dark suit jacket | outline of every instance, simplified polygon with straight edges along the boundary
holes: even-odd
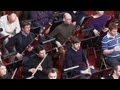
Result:
[[[6,49],[10,52],[14,52],[14,45],[16,50],[16,51],[20,53],[24,50],[27,46],[35,37],[36,36],[32,33],[31,33],[27,36],[28,37],[24,36],[21,32],[17,34],[9,40],[9,42],[5,45]]]

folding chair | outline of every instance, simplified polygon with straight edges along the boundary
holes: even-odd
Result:
[[[104,68],[103,67],[103,65],[105,69],[108,69],[109,67],[106,62],[105,59],[106,59],[104,55],[102,55],[101,58],[101,62],[100,69]]]

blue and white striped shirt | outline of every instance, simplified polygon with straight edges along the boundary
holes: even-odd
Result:
[[[120,46],[120,33],[117,33],[114,39],[108,32],[107,35],[103,37],[102,42],[102,49],[103,51],[109,49],[107,50],[112,49],[115,47],[115,46],[119,44]],[[110,54],[106,55],[108,57],[116,57],[120,56],[120,51],[114,51]]]

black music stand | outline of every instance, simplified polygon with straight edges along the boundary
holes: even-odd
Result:
[[[89,47],[94,47],[92,46],[96,43],[95,42],[93,43],[92,41],[97,38],[98,38],[98,36],[95,36],[91,37],[81,40],[81,46],[84,50],[85,49]]]
[[[17,68],[21,66],[22,66],[22,64],[23,60],[19,60],[11,63],[9,63],[5,65],[8,71],[9,72],[13,71]]]
[[[66,79],[89,79],[90,75],[88,74],[81,74],[77,75]]]
[[[89,79],[101,79],[101,77],[105,77],[112,73],[113,69],[114,68],[107,68],[109,69],[102,70],[98,72],[96,72],[91,75]]]
[[[89,38],[86,38],[86,39],[81,40],[81,46],[83,49],[89,49],[90,52],[90,55],[94,53],[96,59],[97,59],[96,48],[95,46],[97,45],[97,40],[98,40],[99,36],[93,36]],[[88,54],[89,52],[87,52]],[[88,50],[87,50],[88,51]]]
[[[70,79],[72,76],[72,70],[74,70],[78,68],[80,66],[78,65],[76,66],[75,66],[68,68],[64,69],[62,76],[63,79]]]
[[[38,27],[32,26],[31,28],[31,32],[35,34],[36,35],[38,35],[39,34],[41,29],[42,29],[41,26],[36,26]]]
[[[44,46],[46,51],[49,52],[53,50],[51,49],[55,47],[55,42],[56,38],[50,37],[50,36],[46,34],[46,35],[41,36],[39,40],[41,41],[39,41],[40,43],[40,44]]]

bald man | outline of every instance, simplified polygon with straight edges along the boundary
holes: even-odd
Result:
[[[63,23],[62,23],[55,28],[50,34],[51,37],[55,37],[57,41],[61,43],[62,44],[66,41],[68,37],[72,35],[72,34],[75,29],[75,27],[72,23],[72,16],[68,13],[64,13],[63,18]]]

